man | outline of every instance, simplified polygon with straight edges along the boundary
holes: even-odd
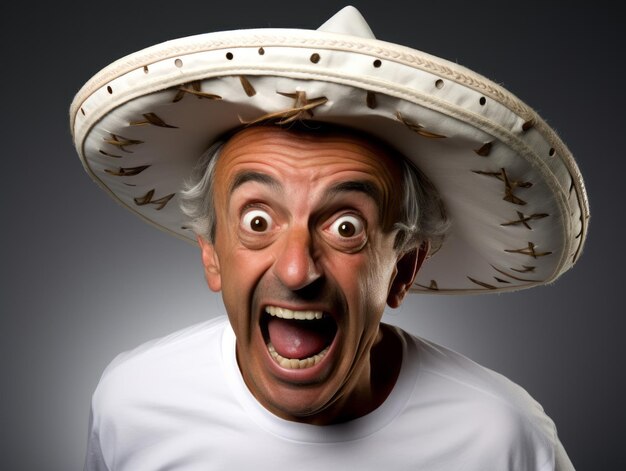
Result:
[[[464,68],[413,50],[375,40],[359,13],[348,6],[316,31],[264,30],[217,33],[157,45],[115,63],[94,77],[78,94],[71,110],[75,143],[88,172],[121,203],[163,229],[199,243],[209,288],[222,294],[228,316],[172,334],[119,356],[106,370],[94,395],[86,469],[170,469],[319,468],[523,470],[573,469],[550,420],[521,387],[455,353],[380,322],[385,306],[399,307],[408,291],[476,293],[514,290],[550,282],[572,266],[581,251],[587,227],[588,209],[581,175],[565,146],[538,116],[505,90]],[[184,215],[172,203],[181,202]]]
[[[406,249],[395,243],[408,237],[404,228],[396,228],[394,223],[401,219],[402,202],[393,188],[403,178],[400,166],[384,148],[346,132],[326,133],[316,130],[295,132],[274,127],[259,127],[242,130],[227,142],[217,162],[214,175],[213,201],[216,209],[214,240],[199,237],[209,287],[221,292],[236,336],[240,371],[249,389],[268,410],[288,420],[326,425],[358,418],[378,408],[392,389],[402,360],[399,339],[378,328],[385,304],[397,307],[411,285],[418,265],[426,254],[411,242]]]

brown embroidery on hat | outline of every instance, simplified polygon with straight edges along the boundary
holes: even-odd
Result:
[[[135,197],[134,202],[139,206],[151,204],[157,206],[155,210],[160,210],[164,208],[167,203],[176,195],[173,193],[158,199],[152,199],[155,193],[155,189],[148,191],[144,196],[140,197]]]
[[[146,119],[142,120],[133,121],[129,122],[129,126],[134,126],[153,125],[158,127],[169,128],[177,128],[177,126],[170,125],[166,123],[166,122],[153,112],[141,114]]]
[[[129,183],[125,182],[122,182],[124,185],[132,187],[136,187],[138,185]]]
[[[239,76],[240,82],[247,96],[250,97],[256,95],[256,91],[248,79],[244,76]]]
[[[510,268],[512,270],[517,272],[522,273],[534,272],[536,268],[535,266],[530,266],[522,265],[522,269]]]
[[[533,119],[531,119],[523,123],[522,128],[523,131],[525,132],[534,127],[535,125],[535,123]]]
[[[142,165],[144,166],[130,167],[121,167],[117,170],[105,169],[104,171],[109,174],[115,176],[133,176],[138,174],[147,169],[151,165]]]
[[[508,273],[500,269],[493,265],[491,265],[494,270],[505,276],[517,281],[528,282],[539,282],[539,280],[527,279],[521,278],[517,276]],[[521,270],[517,270],[513,268],[510,269],[521,273],[526,273],[524,272],[529,271],[533,272],[535,268],[536,267],[526,267],[524,266],[526,270],[527,271]]]
[[[478,285],[488,289],[497,289],[496,287],[487,283],[483,282],[482,282],[471,277],[467,276],[468,279],[472,282]]]
[[[580,225],[580,229],[578,233],[574,238],[575,239],[580,239],[584,231],[584,221],[582,213],[579,217]],[[576,251],[574,255],[575,257],[580,249],[580,247],[581,243],[580,240]],[[588,214],[587,217],[589,217]]]
[[[313,109],[326,103],[328,100],[325,96],[309,99],[306,96],[306,92],[302,91],[297,91],[293,93],[276,92],[279,94],[286,97],[294,99],[293,107],[285,110],[265,114],[251,121],[246,121],[240,118],[241,124],[251,125],[266,121],[275,120],[277,124],[281,125],[309,117],[313,117]]]
[[[507,280],[502,279],[498,277],[494,276],[494,279],[500,283],[503,283],[510,284],[511,282]]]
[[[375,93],[371,91],[367,91],[366,96],[366,103],[367,107],[371,109],[375,109],[377,106],[376,94]]]
[[[132,139],[128,139],[118,135],[111,133],[109,139],[105,138],[104,140],[105,142],[118,148],[124,152],[131,153],[133,152],[125,148],[128,146],[142,144],[144,141]]]
[[[584,214],[580,214],[579,219],[580,223],[580,227],[579,231],[575,237],[574,236],[574,240],[578,240],[578,242],[574,256],[574,260],[577,258],[582,248],[583,240],[582,236],[585,234],[585,220],[584,222],[585,216],[582,215]],[[589,216],[587,213],[586,217],[588,220]]]
[[[533,184],[529,182],[510,180],[504,168],[503,168],[498,172],[492,172],[473,170],[471,171],[477,174],[494,177],[504,182],[505,186],[505,192],[503,200],[510,202],[517,205],[524,205],[528,203],[512,193],[517,188],[530,188]]]
[[[425,130],[423,126],[417,123],[412,122],[412,121],[405,117],[397,110],[396,115],[397,119],[411,130],[424,137],[431,138],[446,138],[446,136]]]
[[[518,218],[520,219],[500,224],[503,226],[517,225],[521,224],[523,225],[528,229],[533,230],[528,223],[529,221],[534,220],[540,219],[550,216],[546,213],[540,213],[532,214],[528,216],[524,215],[521,211],[517,211]]]
[[[524,248],[518,249],[505,249],[506,252],[511,253],[517,253],[527,255],[532,257],[536,259],[536,258],[553,254],[550,251],[546,252],[535,252],[536,245],[532,242],[528,242],[528,246]]]
[[[493,143],[494,142],[489,142],[487,143],[486,143],[478,149],[473,151],[478,155],[484,157],[488,156],[491,150]]]
[[[572,256],[572,263],[575,263],[577,259],[581,252],[583,241],[582,236],[585,230],[585,219],[587,219],[591,216],[588,214],[584,215],[580,214],[579,220],[581,224],[580,230],[575,239],[579,239],[578,244],[576,250]]]
[[[435,280],[431,280],[429,285],[427,286],[416,283],[417,284],[415,285],[428,290],[438,291],[439,289],[436,281]]]
[[[122,156],[109,153],[100,149],[99,152],[104,155],[108,157],[117,158],[122,158]]]
[[[193,81],[180,86],[176,95],[172,101],[173,103],[180,101],[186,94],[190,94],[195,96],[199,99],[206,98],[204,99],[219,100],[223,99],[221,96],[204,92],[201,91],[201,81]]]

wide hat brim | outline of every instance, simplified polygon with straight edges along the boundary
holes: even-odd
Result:
[[[439,190],[452,225],[440,249],[422,266],[412,290],[430,293],[484,293],[517,290],[551,282],[574,265],[582,250],[588,228],[589,208],[581,174],[566,145],[536,113],[507,90],[467,68],[417,50],[375,39],[358,11],[347,6],[318,30],[278,29],[239,30],[204,34],[165,42],[124,57],[100,71],[79,90],[70,109],[71,130],[80,159],[91,178],[122,205],[156,227],[196,244],[177,201],[185,179],[189,178],[200,156],[221,135],[269,113],[284,121],[310,119],[340,124],[365,131],[386,141],[415,163]]]

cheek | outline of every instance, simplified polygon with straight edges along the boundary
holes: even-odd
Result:
[[[252,294],[262,278],[266,273],[271,265],[273,259],[271,255],[268,251],[258,251],[252,252],[242,247],[231,247],[224,252],[224,256],[220,258],[222,278],[222,295],[227,309],[237,306],[241,309],[250,305]]]
[[[253,281],[255,270],[255,266],[257,262],[256,258],[251,256],[246,257],[245,254],[238,253],[234,251],[220,258],[222,278],[222,291],[225,296],[236,298],[236,293],[241,293],[241,297],[245,297]]]
[[[368,275],[364,277],[367,281],[363,295],[367,297],[369,302],[373,308],[382,313],[386,306],[391,283],[396,273],[396,256],[395,252],[385,245],[381,244],[378,246],[370,246],[368,257],[369,262],[366,268]]]
[[[385,307],[391,279],[394,273],[395,257],[382,256],[377,247],[371,247],[359,253],[348,255],[339,255],[335,253],[333,257],[328,259],[328,271],[333,273],[333,277],[340,286],[348,302],[357,312],[361,312],[369,316],[381,314]]]
[[[371,274],[369,278],[372,282],[373,285],[368,288],[371,290],[377,292],[379,297],[381,297],[386,301],[389,289],[392,280],[395,275],[395,263],[396,265],[395,257],[389,257],[379,260],[378,263],[370,265]]]

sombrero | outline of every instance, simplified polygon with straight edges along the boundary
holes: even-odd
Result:
[[[419,167],[439,190],[452,224],[441,249],[422,266],[413,290],[428,293],[479,293],[511,291],[549,283],[573,266],[581,253],[588,228],[589,209],[582,176],[567,147],[552,129],[530,108],[505,89],[469,69],[420,51],[376,39],[356,8],[345,7],[317,30],[287,29],[249,29],[202,34],[165,42],[128,55],[100,71],[79,90],[71,106],[70,119],[74,143],[87,174],[120,204],[158,228],[196,244],[177,201],[183,184],[202,154],[218,136],[266,114],[281,116],[288,120],[309,119],[349,126],[375,135],[389,143]]]

